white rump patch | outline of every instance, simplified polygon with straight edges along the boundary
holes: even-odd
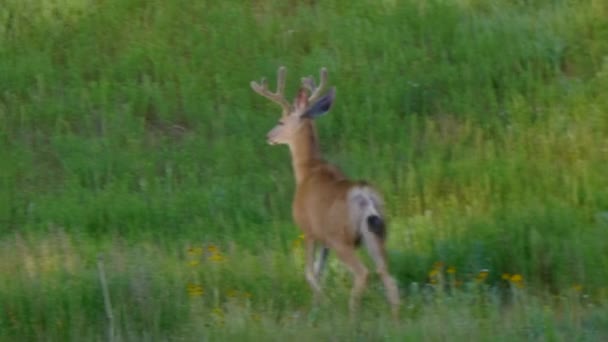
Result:
[[[367,217],[376,215],[382,217],[382,202],[381,198],[375,190],[368,186],[357,186],[350,189],[347,195],[347,201],[351,226],[357,233],[361,233],[364,224],[366,224]]]

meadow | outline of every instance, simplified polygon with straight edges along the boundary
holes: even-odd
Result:
[[[228,341],[232,340],[353,341],[608,341],[608,4],[605,0],[337,0],[319,1],[4,0],[0,14],[0,341]],[[295,95],[300,77],[315,74],[324,65],[338,94],[331,112],[316,122],[324,155],[354,178],[371,180],[385,195],[389,222],[388,246],[391,270],[400,286],[403,303],[399,322],[392,322],[379,279],[372,278],[357,319],[349,318],[347,304],[352,277],[332,256],[324,282],[327,300],[315,307],[304,274],[301,235],[290,216],[294,182],[287,148],[266,145],[265,135],[279,117],[279,108],[252,92],[248,83],[265,75],[272,81],[278,65],[288,66],[287,92]]]

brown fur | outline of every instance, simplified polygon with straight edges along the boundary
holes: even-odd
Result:
[[[333,244],[332,240],[338,240],[354,245],[356,238],[354,229],[349,229],[350,225],[349,218],[347,214],[346,194],[351,187],[362,183],[348,180],[337,167],[320,158],[313,120],[307,119],[307,123],[302,126],[297,135],[295,145],[292,149],[292,156],[293,166],[296,177],[297,185],[292,208],[293,217],[297,225],[303,230],[304,234],[325,245],[329,246]]]

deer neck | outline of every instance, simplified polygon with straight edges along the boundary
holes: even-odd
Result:
[[[312,168],[322,160],[315,126],[312,120],[306,120],[302,127],[298,130],[294,139],[289,145],[292,158],[292,163],[297,184],[300,184],[307,176]]]

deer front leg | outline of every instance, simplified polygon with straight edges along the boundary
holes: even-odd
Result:
[[[320,284],[321,278],[324,268],[325,267],[329,252],[329,248],[325,246],[321,246],[320,248],[319,255],[315,262],[315,266],[314,270],[315,276],[317,280]]]
[[[315,256],[316,244],[314,240],[310,237],[306,237],[305,242],[306,257],[305,274],[307,280],[314,293],[315,302],[318,302],[321,296],[322,292],[321,287],[316,276],[315,267]]]

